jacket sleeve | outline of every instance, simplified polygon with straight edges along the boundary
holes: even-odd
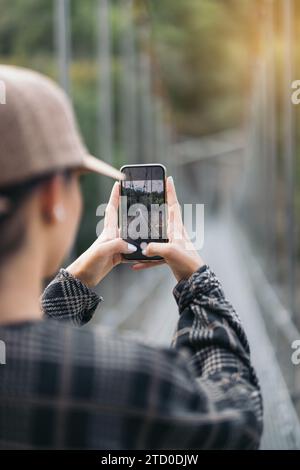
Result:
[[[142,417],[139,421],[136,408],[126,425],[128,436],[140,435],[139,448],[192,449],[254,449],[259,447],[262,431],[262,396],[256,375],[250,361],[248,342],[239,318],[231,305],[225,298],[220,283],[208,266],[204,266],[192,275],[188,280],[182,281],[175,287],[174,294],[178,303],[180,316],[171,348],[139,350],[140,361],[139,368],[141,372],[135,380],[139,387],[135,394],[141,403],[138,410]],[[136,446],[133,437],[128,446]],[[141,389],[146,398],[142,400]]]
[[[200,387],[208,399],[211,414],[222,419],[222,414],[227,422],[229,432],[230,426],[237,431],[230,445],[234,446],[234,438],[238,447],[258,448],[262,431],[262,397],[257,377],[250,360],[250,351],[248,341],[239,317],[232,306],[225,298],[220,282],[210,268],[206,265],[201,268],[188,279],[178,283],[173,292],[179,308],[180,316],[177,329],[172,342],[172,347],[187,354],[189,363]],[[215,447],[220,447],[224,438],[224,428],[222,432],[214,432]],[[231,412],[234,417],[231,424],[226,418]],[[220,431],[222,427],[216,427],[216,431]]]
[[[103,299],[90,289],[78,279],[73,276],[67,271],[65,269],[61,269],[57,275],[45,289],[41,298],[41,304],[45,317],[52,318],[59,320],[66,320],[77,326],[85,325],[92,317],[98,305]]]

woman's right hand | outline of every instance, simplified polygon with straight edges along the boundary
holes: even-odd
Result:
[[[172,176],[167,178],[167,193],[168,215],[168,224],[167,229],[169,242],[165,243],[153,242],[149,243],[143,253],[147,256],[161,256],[165,260],[154,262],[133,264],[132,269],[136,271],[149,268],[155,265],[161,264],[165,262],[169,265],[178,281],[189,278],[192,274],[205,264],[204,263],[191,241],[183,224],[180,206],[178,202],[175,188]]]
[[[104,229],[100,235],[90,247],[69,266],[66,268],[69,273],[83,282],[87,287],[95,287],[114,267],[122,262],[122,254],[129,254],[136,251],[136,247],[126,242],[119,237],[118,220],[119,192],[119,183],[116,182],[113,187],[109,202],[106,209],[104,223]]]

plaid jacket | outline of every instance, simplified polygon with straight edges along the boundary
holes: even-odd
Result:
[[[238,317],[230,304],[225,298],[219,282],[211,270],[206,265],[191,276],[189,280],[179,282],[174,290],[180,313],[177,330],[170,348],[155,348],[124,335],[77,327],[89,321],[101,299],[78,280],[63,269],[46,289],[42,298],[42,304],[47,320],[0,327],[0,338],[6,342],[6,365],[0,365],[0,445],[1,449],[44,448],[141,449],[258,448],[262,429],[262,399],[257,379],[250,362],[248,342]]]

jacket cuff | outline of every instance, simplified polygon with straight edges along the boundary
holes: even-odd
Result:
[[[208,265],[204,265],[191,275],[188,279],[179,281],[173,290],[173,294],[181,312],[194,298],[200,300],[202,296],[210,297],[212,304],[215,299],[219,299],[225,297],[218,279]]]
[[[173,290],[173,295],[178,305],[182,294],[190,285],[191,279],[197,277],[203,272],[207,271],[209,269],[207,265],[205,265],[201,267],[194,273],[193,273],[189,279],[183,279],[179,281],[176,285]]]
[[[46,316],[60,320],[68,320],[77,325],[82,325],[88,322],[92,317],[98,305],[103,299],[70,273],[64,269],[60,269],[58,274],[46,288],[41,298],[41,302],[42,308]]]

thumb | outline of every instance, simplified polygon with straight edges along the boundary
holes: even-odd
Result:
[[[133,253],[137,250],[136,246],[127,242],[120,238],[116,238],[116,239],[105,242],[102,246],[103,250],[108,254],[112,255],[120,253],[124,254],[128,254]]]
[[[167,255],[168,251],[168,243],[164,243],[153,242],[149,243],[143,252],[147,257],[158,256],[164,257]]]

